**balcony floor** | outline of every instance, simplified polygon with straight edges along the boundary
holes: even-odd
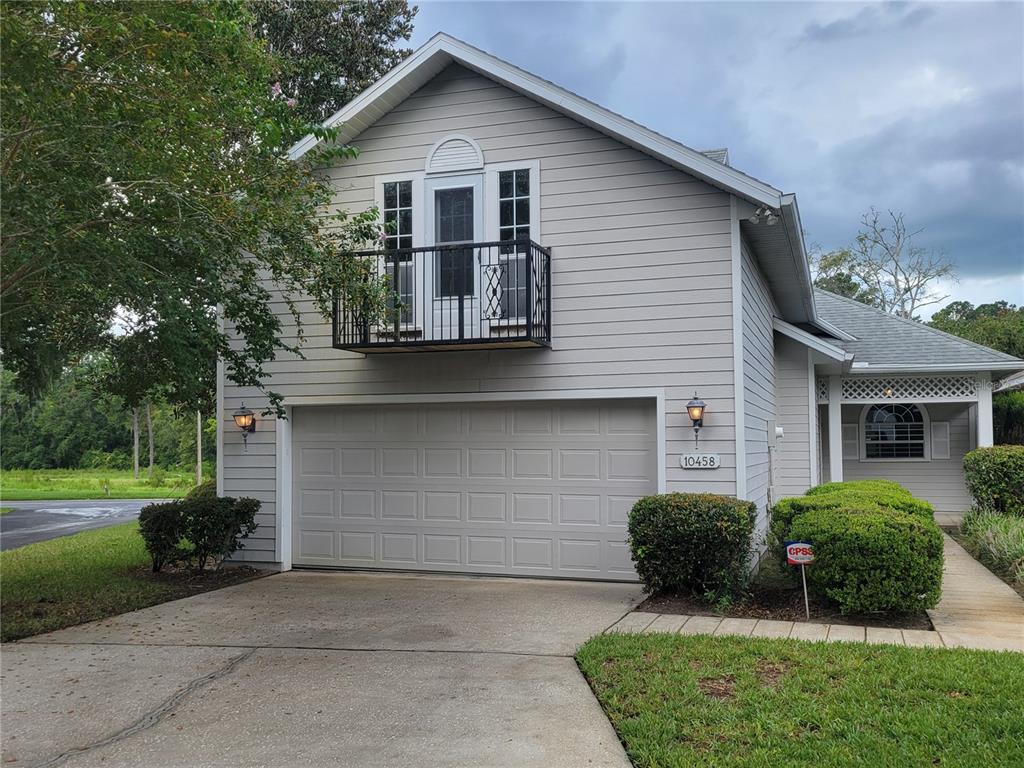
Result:
[[[496,338],[490,339],[440,341],[436,340],[393,342],[380,342],[365,344],[334,345],[339,349],[367,354],[374,354],[412,352],[473,351],[503,349],[541,348],[551,346],[543,341],[520,338]]]

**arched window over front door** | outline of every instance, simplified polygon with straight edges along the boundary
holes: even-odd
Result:
[[[915,404],[880,404],[869,406],[865,409],[863,419],[863,459],[926,459],[926,440],[927,414]]]

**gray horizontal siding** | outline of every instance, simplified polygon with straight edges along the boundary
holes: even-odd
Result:
[[[775,340],[777,422],[784,429],[784,438],[778,442],[775,454],[776,494],[778,498],[801,495],[811,486],[811,464],[812,460],[810,444],[812,423],[810,395],[808,380],[808,348],[789,338],[776,333]]]
[[[757,531],[762,535],[767,528],[767,510],[772,482],[772,458],[769,453],[768,434],[769,422],[775,419],[775,361],[772,322],[775,314],[774,303],[765,280],[753,259],[746,244],[743,242],[741,251],[743,367],[744,429],[746,460],[746,497],[758,506]]]
[[[267,365],[267,384],[287,399],[410,394],[502,392],[657,387],[667,390],[667,482],[670,490],[735,493],[735,475],[729,198],[726,194],[460,67],[453,65],[353,140],[360,157],[327,171],[336,190],[332,208],[357,211],[374,205],[374,177],[422,171],[429,148],[450,133],[466,134],[478,142],[488,163],[538,160],[540,164],[540,242],[552,249],[553,349],[360,356],[331,348],[330,323],[317,315],[311,303],[300,301],[306,340],[303,359],[285,353]],[[272,515],[275,478],[273,427],[262,422],[246,456],[234,426],[225,424],[225,491],[239,494],[257,486],[266,499],[265,512]],[[696,387],[709,404],[707,426],[701,434],[701,448],[722,454],[723,468],[714,472],[689,473],[679,468],[679,454],[693,450],[693,432],[683,410]],[[228,413],[242,401],[254,408],[265,405],[254,390],[224,384],[224,410]],[[253,541],[246,558],[273,551],[273,536]],[[286,339],[295,335],[294,325],[283,303],[277,303]]]

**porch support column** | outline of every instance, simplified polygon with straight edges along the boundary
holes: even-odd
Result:
[[[977,447],[983,447],[992,446],[994,441],[992,406],[992,388],[990,375],[986,373],[978,376],[977,430]]]
[[[843,478],[842,433],[841,410],[842,394],[841,375],[829,375],[828,423],[829,459],[829,481],[834,482],[841,482]]]

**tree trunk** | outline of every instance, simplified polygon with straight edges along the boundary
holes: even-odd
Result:
[[[146,415],[148,438],[149,458],[148,471],[148,475],[152,477],[154,467],[155,453],[155,448],[153,430],[153,425],[151,409],[151,405],[148,401],[146,404]]]
[[[196,485],[202,485],[202,420],[201,411],[197,410],[196,415],[196,438],[197,442],[196,451]]]
[[[140,440],[139,427],[139,408],[135,406],[132,410],[133,453],[133,465],[134,477],[137,481],[139,477],[139,444]]]

